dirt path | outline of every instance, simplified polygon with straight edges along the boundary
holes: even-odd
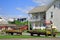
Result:
[[[60,38],[28,38],[26,39],[27,38],[23,39],[19,38],[21,39],[17,38],[13,38],[15,39],[0,39],[1,40],[60,40]]]

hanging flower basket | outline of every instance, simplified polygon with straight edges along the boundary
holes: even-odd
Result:
[[[50,25],[52,23],[49,21],[45,21],[46,26],[47,25]]]

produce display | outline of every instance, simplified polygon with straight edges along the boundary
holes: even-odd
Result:
[[[43,35],[48,36],[52,36],[52,34],[54,38],[55,37],[57,32],[57,30],[55,29],[50,30],[52,29],[42,29],[44,30],[38,29],[33,29],[35,30],[30,30],[27,32],[31,34],[32,37],[34,35],[32,34],[37,34],[38,36]]]

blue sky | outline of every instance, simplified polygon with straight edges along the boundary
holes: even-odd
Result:
[[[49,3],[47,2],[52,2],[49,0],[0,0],[0,16],[15,17],[28,17],[28,14],[27,14],[29,10],[30,10],[36,6],[40,5],[38,6],[44,5]]]

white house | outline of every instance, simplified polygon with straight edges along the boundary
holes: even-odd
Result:
[[[1,17],[0,18],[0,24],[8,24],[8,21]]]
[[[34,8],[30,11],[29,11],[28,15],[29,13],[30,17],[29,22],[31,22],[31,27],[32,25],[33,29],[38,29],[43,26],[44,26],[44,22],[45,20],[52,21],[59,31],[60,31],[60,17],[59,19],[60,15],[60,0],[54,0],[54,1],[50,3],[47,5],[39,6]]]

